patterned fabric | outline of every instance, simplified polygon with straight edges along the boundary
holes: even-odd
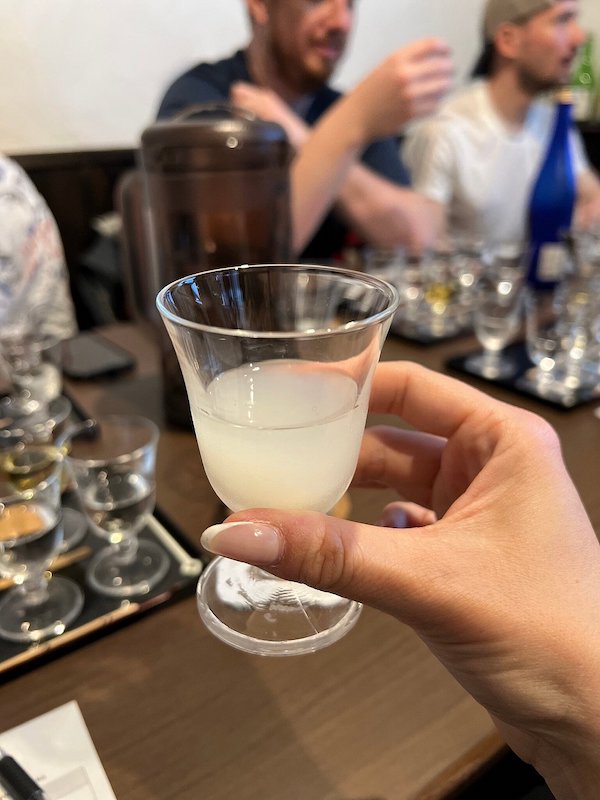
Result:
[[[21,329],[33,328],[46,334],[67,338],[76,331],[75,315],[68,285],[68,277],[61,240],[55,221],[45,202],[23,170],[13,161],[0,154],[0,329],[13,328]]]

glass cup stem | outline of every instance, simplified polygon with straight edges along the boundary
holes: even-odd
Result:
[[[137,536],[127,535],[119,542],[112,545],[113,556],[116,563],[125,565],[130,564],[136,559],[139,545]]]
[[[500,360],[500,354],[501,350],[489,348],[484,346],[483,351],[483,365],[484,369],[492,371],[498,369]]]
[[[36,573],[30,575],[23,583],[19,589],[23,596],[23,602],[24,606],[29,607],[39,606],[47,602],[49,598],[48,583],[44,573]]]

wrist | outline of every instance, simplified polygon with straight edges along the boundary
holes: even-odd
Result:
[[[567,750],[562,748],[546,748],[541,750],[539,759],[535,761],[534,765],[538,771],[544,778],[548,786],[558,800],[597,800],[600,783],[600,772],[599,737],[589,742],[589,746]]]
[[[577,669],[577,675],[581,685],[586,687],[584,698],[573,692],[572,701],[563,720],[557,722],[555,731],[549,736],[545,736],[538,749],[534,765],[543,776],[558,800],[593,800],[597,798],[600,784],[600,686],[597,676],[589,673],[584,669]],[[596,683],[596,690],[590,690]]]

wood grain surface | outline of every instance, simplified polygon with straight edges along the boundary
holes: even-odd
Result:
[[[10,728],[71,699],[77,700],[118,798],[130,800],[386,800],[435,800],[446,796],[501,752],[503,745],[485,712],[456,684],[411,630],[384,614],[365,608],[356,628],[340,642],[312,656],[279,659],[248,656],[217,641],[200,623],[193,598],[183,599],[6,683],[0,690],[3,729]],[[197,542],[203,529],[221,516],[221,507],[206,480],[192,432],[165,428],[160,439],[158,466],[158,504],[191,539]],[[136,325],[122,325],[102,332],[136,355],[139,367],[127,377],[103,383],[69,384],[68,390],[89,413],[132,411],[162,420],[162,395],[152,330]],[[598,531],[600,524],[597,457],[600,450],[600,421],[593,416],[593,404],[563,412],[480,383],[495,395],[542,413],[560,432],[566,462]],[[384,350],[384,359],[407,358],[441,369],[445,358],[476,346],[469,338],[423,348],[390,338]],[[352,490],[352,517],[373,523],[390,495],[371,490]]]

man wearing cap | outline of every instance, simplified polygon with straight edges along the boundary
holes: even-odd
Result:
[[[578,0],[487,0],[484,18],[484,49],[474,71],[475,79],[469,86],[446,101],[436,115],[418,126],[407,139],[403,152],[404,159],[411,170],[414,188],[435,202],[441,232],[491,243],[522,241],[526,234],[527,212],[530,195],[553,131],[554,110],[551,104],[538,99],[543,93],[568,83],[574,58],[586,35],[577,22]],[[600,217],[600,182],[588,163],[580,137],[572,131],[572,152],[577,185],[576,223],[585,225]]]
[[[162,98],[158,115],[163,120],[193,104],[228,100],[264,118],[276,121],[284,127],[293,146],[300,150],[314,124],[341,98],[327,83],[343,54],[353,25],[354,0],[245,0],[252,31],[250,42],[246,48],[219,62],[199,64],[175,80]],[[389,136],[367,143],[358,161],[353,164],[336,198],[335,208],[309,243],[301,235],[295,243],[304,258],[332,258],[343,249],[351,230],[363,239],[380,246],[392,246],[402,242],[417,246],[432,235],[428,201],[407,188],[408,175],[401,162],[396,137]],[[429,49],[416,57],[405,58],[404,69],[413,76],[411,86],[407,86],[407,96],[421,94],[421,65],[449,60],[432,39]],[[394,196],[393,214],[387,207],[381,212],[382,197]],[[395,225],[389,226],[390,215],[394,217]],[[403,63],[399,52],[398,63]]]

